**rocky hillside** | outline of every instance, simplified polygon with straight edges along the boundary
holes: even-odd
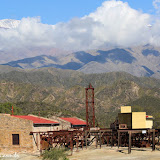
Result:
[[[29,70],[13,70],[10,67],[10,72],[7,68],[5,72],[0,72],[0,112],[7,112],[11,112],[9,110],[5,110],[3,105],[9,103],[13,104],[19,108],[21,114],[29,114],[27,113],[39,114],[39,110],[41,115],[45,116],[49,116],[54,114],[58,115],[71,116],[75,115],[85,119],[85,88],[90,82],[95,88],[95,104],[97,121],[99,122],[101,126],[108,126],[115,118],[118,112],[121,105],[126,105],[133,104],[133,109],[143,110],[147,110],[148,114],[150,114],[149,108],[156,108],[155,110],[153,109],[151,113],[158,119],[160,106],[160,80],[151,78],[140,78],[136,77],[124,72],[117,72],[97,74],[86,74],[76,71],[56,69],[52,68],[48,68]],[[150,103],[146,100],[149,99]]]
[[[73,54],[68,54],[67,56],[59,57],[48,56],[44,53],[45,55],[28,58],[16,61],[12,61],[4,64],[4,65],[8,65],[14,67],[18,67],[23,69],[28,68],[36,68],[51,67],[63,69],[77,70],[87,74],[90,73],[98,73],[115,72],[119,72],[123,71],[131,74],[135,76],[141,77],[145,76],[146,77],[152,77],[159,78],[160,80],[160,48],[148,45],[144,46],[141,46],[129,48],[112,48],[100,50],[81,51],[72,53]]]

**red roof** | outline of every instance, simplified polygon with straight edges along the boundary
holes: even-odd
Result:
[[[41,118],[33,116],[27,115],[11,115],[18,118],[20,118],[25,119],[33,121],[34,124],[58,124],[58,122],[53,121],[45,119],[46,118]]]
[[[77,118],[60,118],[62,119],[69,122],[73,125],[86,125],[86,122]]]

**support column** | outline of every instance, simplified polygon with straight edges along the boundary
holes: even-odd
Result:
[[[159,144],[159,129],[158,131],[158,146]]]
[[[120,146],[120,131],[118,131],[118,149]]]
[[[131,139],[132,133],[133,132],[129,131],[129,143],[128,150],[128,154],[132,153],[131,152],[131,147],[132,143],[131,145]]]
[[[96,135],[96,149],[98,146],[98,135]],[[96,132],[96,134],[97,134],[97,133]]]
[[[155,151],[155,129],[153,129],[152,136],[152,151]]]
[[[102,144],[102,140],[101,137],[102,139],[101,134],[101,130],[100,133],[100,149]]]
[[[87,148],[87,136],[88,134],[86,129],[85,132],[85,138],[86,150]]]
[[[113,146],[113,131],[111,134],[111,149]]]

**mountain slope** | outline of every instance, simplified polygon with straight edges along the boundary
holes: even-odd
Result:
[[[85,73],[95,73],[116,72],[123,71],[139,77],[144,77],[142,76],[160,78],[160,48],[152,47],[154,46],[143,46],[128,48],[114,48],[106,50],[83,51],[75,52],[66,56],[62,57],[56,57],[44,55],[30,58],[28,58],[16,61],[12,61],[8,63],[7,63],[3,65],[8,65],[14,67],[18,67],[23,69],[28,68],[37,68],[50,67],[64,69],[78,70]]]
[[[91,83],[96,87],[106,84],[111,85],[109,84],[113,84],[115,81],[128,80],[133,81],[138,84],[142,86],[151,88],[158,87],[160,88],[160,82],[158,79],[143,77],[139,77],[133,76],[130,74],[123,72],[115,72],[96,74],[85,74],[81,72],[77,71],[70,70],[66,70],[51,68],[42,68],[38,69],[17,70],[14,70],[9,72],[1,73],[0,76],[0,80],[13,81],[11,82],[26,83],[50,87],[51,86],[62,86],[66,88],[76,85],[80,85],[84,87],[90,83]]]
[[[6,105],[6,103],[11,103],[17,106],[22,113],[20,114],[27,114],[31,113],[35,114],[39,114],[39,110],[41,115],[46,116],[56,115],[61,116],[77,116],[85,119],[85,89],[90,82],[95,88],[95,105],[96,115],[97,119],[101,126],[109,126],[110,123],[113,122],[118,112],[121,105],[133,104],[133,107],[139,105],[145,110],[145,105],[142,105],[143,97],[153,97],[153,99],[157,99],[158,103],[160,100],[160,80],[152,78],[143,77],[143,78],[133,76],[127,73],[122,72],[118,72],[95,74],[85,74],[77,71],[56,69],[52,68],[43,68],[39,69],[26,70],[14,71],[8,71],[8,70],[4,73],[0,73],[0,113],[1,111],[1,106]],[[156,102],[153,107],[156,107],[157,113],[153,112],[153,116],[159,117],[157,116],[160,115],[158,107],[160,107]],[[11,111],[7,110],[5,112],[9,113]],[[4,106],[3,109],[4,112]]]

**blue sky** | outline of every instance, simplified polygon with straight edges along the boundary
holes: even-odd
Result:
[[[58,54],[62,52],[66,54],[72,51],[96,49],[111,47],[129,47],[149,44],[160,47],[160,4],[160,0],[125,0],[121,1],[89,0],[0,0],[0,52],[3,62],[1,61],[0,63],[4,63],[10,61],[7,57],[15,58],[11,60],[15,60],[43,54],[39,51],[45,49],[49,49],[44,54],[52,55]],[[1,19],[16,19],[14,20],[3,20]],[[35,50],[40,47],[40,50],[39,50]],[[29,49],[34,49],[34,53],[33,51]]]
[[[0,0],[0,19],[16,19],[20,20],[24,17],[35,17],[40,16],[41,18],[41,22],[44,23],[51,24],[55,24],[59,22],[66,22],[75,17],[83,17],[83,16],[95,11],[97,7],[101,6],[101,4],[105,1],[103,0]],[[137,10],[141,10],[142,12],[151,14],[155,14],[155,12],[154,8],[152,4],[152,0],[123,0],[123,2],[128,2],[132,9],[133,8]]]

